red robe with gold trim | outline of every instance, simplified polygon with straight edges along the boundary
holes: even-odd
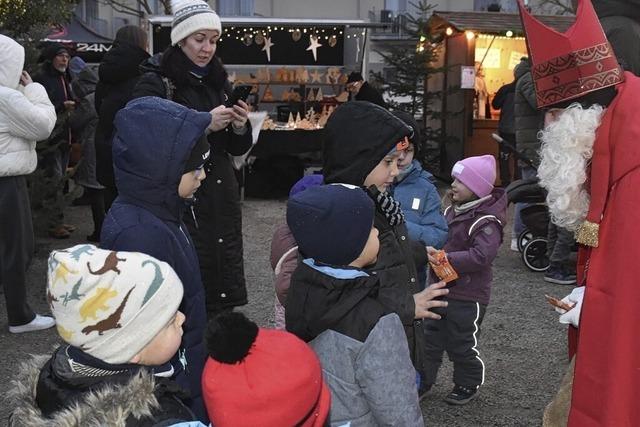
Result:
[[[615,427],[640,426],[640,78],[625,72],[625,82],[617,86],[618,94],[606,111],[596,134],[591,173],[591,215],[597,205],[601,214],[598,247],[592,249],[586,268],[586,289],[581,313],[572,400],[569,421],[569,427],[611,426]]]

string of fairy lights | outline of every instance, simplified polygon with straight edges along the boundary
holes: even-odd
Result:
[[[243,42],[248,45],[254,42],[259,45],[263,44],[265,38],[270,38],[273,33],[280,32],[289,33],[293,41],[297,42],[307,36],[312,36],[320,41],[325,40],[329,46],[334,47],[337,43],[338,37],[345,35],[345,30],[341,27],[318,27],[314,26],[306,27],[298,27],[272,26],[271,25],[264,27],[231,26],[224,29],[220,41],[227,39],[234,39]],[[365,31],[360,32],[356,30],[357,32],[350,34],[346,34],[346,39],[354,38],[367,35]]]

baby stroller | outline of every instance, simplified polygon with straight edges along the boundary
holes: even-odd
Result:
[[[525,203],[529,205],[521,210],[521,220],[525,227],[517,238],[517,245],[524,263],[531,271],[540,272],[546,271],[549,267],[550,263],[547,253],[547,231],[550,219],[548,210],[545,202],[546,194],[544,190],[539,184],[537,178],[517,180],[511,183],[506,189],[509,203]],[[494,133],[492,137],[505,148],[517,154],[519,159],[528,165],[533,167],[532,161],[520,153],[508,142]]]
[[[524,263],[530,270],[537,272],[546,271],[549,267],[549,260],[547,256],[547,230],[550,218],[545,201],[546,194],[539,184],[537,178],[525,180],[518,180],[511,183],[506,189],[508,199],[510,203],[526,203],[529,205],[521,210],[521,220],[525,227],[517,238],[517,244]]]

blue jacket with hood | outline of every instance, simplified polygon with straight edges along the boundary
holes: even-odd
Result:
[[[443,247],[447,240],[448,225],[441,211],[441,201],[437,189],[431,181],[432,175],[423,169],[418,160],[413,160],[410,171],[395,183],[391,191],[395,200],[401,204],[410,238],[423,244],[439,249]]]
[[[178,195],[178,187],[187,160],[193,148],[210,123],[211,115],[206,112],[197,112],[170,101],[154,97],[144,97],[132,101],[116,115],[113,147],[114,173],[119,194],[106,216],[101,233],[101,247],[118,251],[137,251],[148,254],[168,263],[173,267],[184,286],[184,294],[180,309],[185,315],[181,348],[171,361],[176,373],[176,381],[191,392],[191,408],[200,419],[207,420],[201,395],[200,380],[206,358],[206,353],[203,338],[206,325],[205,296],[200,274],[198,259],[192,240],[182,220],[187,202]]]

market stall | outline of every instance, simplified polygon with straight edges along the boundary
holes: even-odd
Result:
[[[514,80],[513,71],[521,58],[527,56],[527,47],[519,14],[492,12],[451,12],[435,11],[430,19],[429,23],[433,31],[442,32],[444,38],[440,62],[448,71],[440,78],[432,79],[429,83],[429,90],[447,93],[442,99],[440,110],[460,112],[453,118],[444,116],[440,122],[432,125],[444,129],[452,142],[444,146],[442,172],[449,171],[455,162],[465,157],[486,154],[498,155],[498,147],[491,137],[497,129],[500,112],[490,108],[491,101],[500,87]],[[566,31],[572,24],[575,18],[571,16],[536,16],[543,23],[560,32]]]
[[[335,107],[349,99],[345,87],[348,73],[355,70],[362,72],[367,60],[367,27],[380,25],[357,20],[255,18],[251,17],[223,17],[223,33],[218,43],[216,55],[220,58],[229,72],[229,80],[236,85],[240,84],[251,85],[253,89],[248,101],[254,111],[266,111],[270,116],[264,123],[256,144],[247,159],[248,165],[262,165],[295,163],[297,172],[282,180],[280,187],[285,187],[317,167],[320,160],[324,124]],[[150,43],[154,53],[164,50],[169,43],[171,17],[159,16],[149,18]],[[278,181],[278,171],[266,171],[260,182]],[[257,195],[250,187],[253,179],[247,179],[246,195]]]

